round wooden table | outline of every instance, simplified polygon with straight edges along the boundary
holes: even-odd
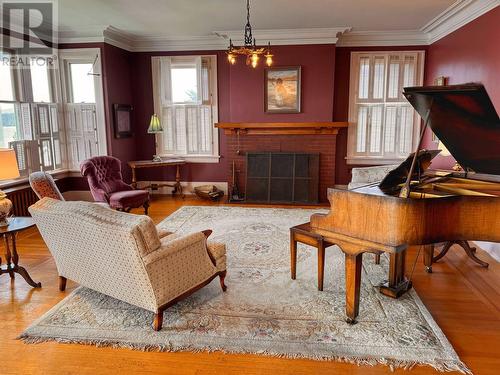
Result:
[[[20,274],[29,285],[35,288],[41,288],[41,283],[34,282],[24,267],[18,265],[19,258],[16,246],[16,236],[18,232],[34,226],[35,225],[31,217],[16,217],[10,220],[9,226],[0,227],[0,237],[4,237],[6,249],[6,266],[2,266],[2,261],[0,257],[0,276],[5,273],[10,274],[11,279],[15,279],[14,273]]]

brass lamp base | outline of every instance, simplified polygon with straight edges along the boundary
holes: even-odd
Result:
[[[0,190],[0,227],[4,227],[9,225],[8,218],[12,208],[12,202],[8,199],[6,198],[6,194]]]

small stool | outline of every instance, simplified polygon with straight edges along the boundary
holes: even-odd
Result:
[[[312,230],[309,222],[302,224],[290,228],[290,243],[291,265],[291,279],[296,280],[297,248],[297,241],[317,248],[318,252],[318,290],[323,291],[324,276],[325,248],[336,245],[326,240],[320,235],[316,233]],[[380,265],[380,252],[375,255],[375,263]]]

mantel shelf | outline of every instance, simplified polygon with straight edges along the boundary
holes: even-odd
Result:
[[[342,128],[348,127],[348,122],[279,122],[274,123],[268,122],[251,123],[235,122],[223,122],[214,124],[216,128],[223,129],[226,135],[234,135],[238,134],[245,135],[315,135],[313,134],[321,135],[323,134],[328,135],[337,134],[339,129]]]

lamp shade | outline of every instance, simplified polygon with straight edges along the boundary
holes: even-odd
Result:
[[[6,149],[0,148],[0,180],[5,180],[17,178],[20,176],[16,156],[14,149]]]
[[[152,134],[157,133],[159,133],[163,132],[163,128],[161,126],[158,116],[155,114],[154,113],[151,117],[150,124],[147,132]]]

